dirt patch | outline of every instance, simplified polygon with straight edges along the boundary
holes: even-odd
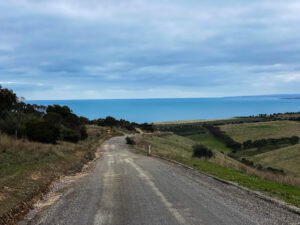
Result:
[[[4,201],[2,200],[6,199],[6,195],[5,194],[0,192],[0,201]]]
[[[50,206],[56,202],[61,196],[62,195],[56,192],[53,193],[51,192],[49,193],[45,196],[43,201],[38,201],[35,205],[36,208],[40,209]]]
[[[51,206],[61,199],[60,198],[64,195],[64,190],[71,185],[76,182],[88,175],[89,175],[93,168],[95,168],[96,162],[97,159],[101,157],[103,153],[103,149],[99,147],[95,153],[95,158],[91,161],[86,164],[82,167],[80,172],[73,173],[72,175],[68,175],[59,177],[56,181],[51,184],[49,188],[49,192],[45,193],[38,201],[36,201],[31,209],[24,219],[24,220],[19,223],[20,225],[26,224],[34,218],[40,211],[45,209]]]
[[[40,171],[37,171],[31,174],[31,179],[35,181],[40,179],[42,176]]]

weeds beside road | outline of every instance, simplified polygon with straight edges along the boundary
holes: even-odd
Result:
[[[7,220],[11,218],[16,219],[27,210],[31,205],[33,198],[46,191],[51,182],[62,175],[73,173],[80,170],[82,166],[95,157],[95,152],[104,140],[116,135],[116,131],[108,132],[108,128],[103,128],[95,126],[88,126],[89,138],[76,144],[64,142],[61,142],[55,145],[38,143],[25,140],[17,140],[11,137],[4,135],[0,135],[0,218]]]

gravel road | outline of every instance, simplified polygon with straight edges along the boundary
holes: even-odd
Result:
[[[287,211],[246,192],[236,187],[222,183],[211,178],[185,169],[165,161],[133,153],[125,143],[125,137],[115,137],[102,144],[103,156],[97,160],[89,171],[76,178],[70,178],[57,183],[44,201],[40,202],[34,210],[28,214],[25,220],[18,224],[22,225],[26,224],[33,225],[164,225],[248,225],[258,224],[263,225],[282,224],[293,225],[300,224],[300,216]]]

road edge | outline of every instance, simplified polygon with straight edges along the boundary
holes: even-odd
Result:
[[[281,208],[285,209],[293,213],[300,215],[300,208],[297,207],[289,204],[281,200],[266,195],[258,191],[255,191],[240,185],[236,183],[219,178],[215,176],[188,166],[175,160],[169,159],[158,155],[152,154],[151,153],[151,157],[152,157],[164,160],[176,165],[179,166],[183,167],[184,169],[192,171],[212,178],[220,182],[237,187],[238,188],[245,191],[249,194],[253,195],[261,199],[276,205]]]
[[[97,147],[94,153],[94,157],[92,159],[88,159],[84,162],[82,161],[78,161],[73,167],[66,171],[61,173],[61,174],[54,177],[44,186],[42,186],[36,194],[29,197],[26,201],[22,202],[17,206],[13,208],[7,213],[4,214],[0,216],[0,225],[16,225],[25,218],[26,215],[34,208],[34,204],[39,200],[41,199],[43,195],[45,195],[51,191],[51,188],[52,184],[56,182],[63,177],[70,176],[75,176],[77,172],[78,173],[82,172],[85,168],[87,166],[94,161],[97,160],[96,152],[97,152],[99,147]],[[107,135],[97,141],[101,141],[100,147],[101,146],[108,140],[109,140],[115,136]]]

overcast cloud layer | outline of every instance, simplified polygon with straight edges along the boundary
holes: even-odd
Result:
[[[4,86],[14,89],[18,94],[30,99],[126,98],[187,97],[195,97],[289,93],[299,93],[300,81],[300,0],[254,0],[250,1],[240,0],[216,0],[212,1],[186,0],[61,0],[10,0],[0,2],[0,83]]]

